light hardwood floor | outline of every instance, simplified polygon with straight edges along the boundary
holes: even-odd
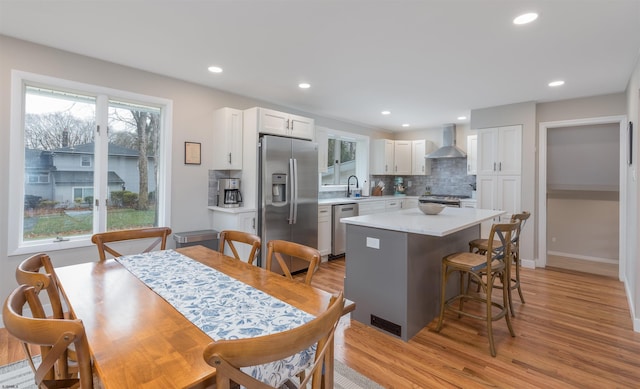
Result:
[[[345,317],[341,321],[336,340],[336,358],[388,388],[472,388],[479,387],[526,388],[640,388],[640,334],[632,332],[632,324],[622,283],[610,278],[559,270],[523,269],[522,282],[526,303],[515,302],[516,317],[513,321],[516,337],[510,338],[504,321],[495,322],[494,329],[498,357],[492,358],[489,353],[485,325],[480,321],[448,315],[441,333],[434,333],[435,320],[409,341],[405,342]],[[333,292],[342,289],[345,269],[344,259],[323,263],[313,280],[313,285]],[[5,330],[0,330],[0,364],[24,358],[19,345],[8,337]]]

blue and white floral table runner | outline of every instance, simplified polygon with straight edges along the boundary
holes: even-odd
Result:
[[[125,268],[173,306],[190,321],[214,340],[246,338],[272,334],[292,329],[312,320],[313,316],[280,300],[199,262],[172,250],[165,250],[116,258]],[[264,382],[277,387],[281,385],[289,378],[310,366],[315,355],[315,347],[281,361],[247,368],[242,371]]]

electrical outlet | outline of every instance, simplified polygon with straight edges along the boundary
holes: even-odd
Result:
[[[408,188],[409,187],[412,187],[412,181],[409,180],[407,183]]]

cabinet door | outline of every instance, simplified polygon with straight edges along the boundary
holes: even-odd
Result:
[[[502,127],[499,129],[498,140],[498,174],[505,175],[517,175],[521,174],[521,166],[522,144],[521,138],[522,126],[519,125],[515,126]]]
[[[225,107],[214,112],[214,137],[215,141],[213,144],[213,164],[212,169],[226,170],[231,169],[238,170],[242,170],[242,137],[243,133],[242,122],[243,115],[242,111],[231,108]]]
[[[358,215],[366,215],[378,213],[385,211],[385,201],[382,200],[378,201],[368,201],[359,203]]]
[[[520,212],[521,194],[521,180],[520,176],[499,176],[497,179],[497,199],[498,209],[499,209],[507,212],[499,218],[504,222],[508,222],[513,214]]]
[[[288,124],[289,116],[288,114],[268,109],[260,108],[259,118],[259,133],[263,133],[279,135],[288,135]]]
[[[498,133],[497,129],[485,129],[481,130],[478,130],[477,139],[477,175],[489,175],[497,173],[497,163],[496,158],[498,137]]]
[[[431,174],[431,160],[425,158],[425,155],[431,152],[432,146],[432,142],[424,140],[413,140],[412,143],[412,175],[427,175]]]
[[[419,200],[415,198],[406,198],[408,199],[403,199],[402,202],[401,208],[403,209],[407,209],[414,208],[418,207],[418,204]]]
[[[288,122],[288,132],[290,136],[298,138],[312,140],[314,131],[314,120],[309,118],[293,115],[289,115]]]
[[[331,206],[318,206],[318,250],[322,256],[331,254]]]
[[[478,142],[477,135],[469,135],[467,138],[467,175],[477,175],[477,154]]]
[[[394,141],[394,169],[393,173],[401,175],[410,175],[412,166],[412,141]]]
[[[315,138],[318,145],[318,169],[319,173],[326,173],[328,170],[328,132],[326,128],[322,127],[315,127]]]
[[[394,162],[394,140],[376,139],[371,142],[370,158],[371,174],[393,174]]]

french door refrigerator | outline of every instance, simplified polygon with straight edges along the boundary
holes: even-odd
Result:
[[[266,266],[267,243],[271,240],[284,240],[303,244],[317,249],[317,245],[318,153],[317,144],[310,141],[276,136],[262,135],[259,142],[258,231],[262,241],[261,266]],[[308,262],[295,258],[283,256],[291,272],[301,271],[308,268]],[[272,272],[282,272],[278,262],[272,259]]]

